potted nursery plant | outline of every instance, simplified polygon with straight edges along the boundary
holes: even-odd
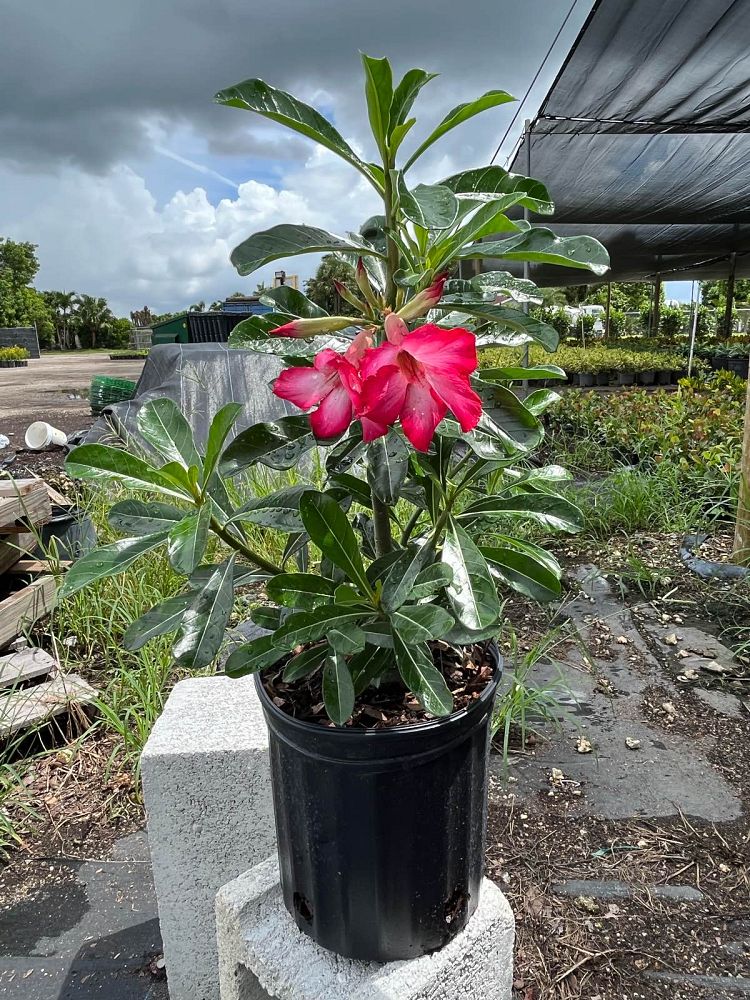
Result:
[[[220,651],[237,587],[262,582],[269,602],[253,616],[268,632],[232,650],[225,667],[229,676],[253,675],[268,723],[282,887],[286,905],[300,928],[325,947],[349,957],[382,961],[420,956],[445,944],[464,926],[477,905],[483,862],[489,720],[501,670],[495,638],[503,620],[498,586],[546,600],[559,595],[560,567],[545,550],[513,535],[514,519],[534,520],[550,528],[576,531],[580,512],[549,489],[550,476],[524,462],[543,435],[539,415],[557,395],[540,389],[520,401],[506,385],[515,381],[565,376],[555,367],[486,369],[477,376],[477,348],[538,342],[551,352],[559,340],[554,329],[516,307],[536,294],[533,285],[504,271],[487,271],[464,280],[447,278],[464,260],[527,259],[605,272],[609,258],[601,245],[588,237],[565,238],[505,215],[514,205],[549,214],[553,206],[543,184],[493,166],[459,172],[434,185],[410,184],[408,169],[442,135],[483,110],[512,100],[500,90],[454,108],[401,163],[397,154],[413,124],[412,103],[433,74],[413,69],[394,87],[388,61],[363,56],[367,109],[380,162],[366,162],[316,110],[256,79],[221,91],[217,101],[279,122],[343,158],[377,191],[384,208],[357,232],[341,236],[303,225],[280,225],[249,237],[231,253],[240,275],[294,254],[329,251],[355,265],[357,292],[337,286],[350,315],[332,317],[294,288],[283,286],[263,293],[274,312],[248,318],[234,329],[232,345],[278,356],[286,366],[273,384],[276,395],[297,405],[301,413],[248,427],[231,438],[241,407],[230,402],[215,415],[206,440],[197,446],[186,418],[165,398],[141,406],[137,422],[148,455],[90,443],[71,452],[66,468],[83,479],[114,479],[157,498],[120,500],[108,514],[125,537],[82,558],[67,572],[62,595],[122,570],[159,546],[166,546],[172,567],[188,579],[184,592],[147,611],[128,630],[123,643],[135,650],[155,636],[176,631],[174,658],[183,667],[206,668]],[[296,467],[317,446],[326,474],[322,484],[290,486],[235,504],[226,484],[257,464],[276,471]],[[259,526],[288,535],[283,559],[273,560],[247,534]],[[210,537],[222,543],[219,562],[203,564]]]

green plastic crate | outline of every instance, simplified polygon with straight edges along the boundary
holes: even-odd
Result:
[[[91,381],[89,398],[92,414],[99,415],[106,406],[119,402],[131,399],[134,395],[137,383],[132,380],[107,376],[94,376]]]

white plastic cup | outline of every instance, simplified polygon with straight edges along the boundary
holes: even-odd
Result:
[[[44,450],[52,446],[65,446],[67,443],[67,434],[44,421],[34,421],[27,429],[25,435],[25,443],[27,448],[34,451],[39,451]]]

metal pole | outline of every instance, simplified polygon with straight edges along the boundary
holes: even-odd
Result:
[[[688,377],[691,376],[697,327],[698,316],[700,297],[700,289],[696,298],[696,284],[693,280],[691,288],[691,304],[692,314],[691,331],[689,351],[688,368]]]
[[[727,284],[727,289],[724,322],[724,336],[727,341],[731,337],[732,327],[732,316],[734,300],[736,261],[736,252],[730,253],[730,266]]]
[[[610,326],[611,304],[611,279],[607,284],[607,293],[605,319],[605,340],[609,343],[610,335]]]
[[[653,335],[657,338],[659,333],[660,313],[661,289],[662,283],[660,274],[658,274],[655,282],[654,291],[654,298],[652,314],[653,314]]]
[[[526,150],[526,177],[530,176],[531,168],[531,121],[527,118],[524,125],[524,139]],[[528,367],[530,358],[529,346],[528,342],[524,345],[523,358],[523,367]],[[529,279],[530,275],[530,266],[528,261],[524,261],[523,268],[523,275],[524,279]],[[524,221],[529,221],[529,211],[525,205],[523,215]],[[523,305],[524,312],[528,314],[529,310],[529,304],[527,300]],[[524,383],[524,390],[528,390],[528,379]]]

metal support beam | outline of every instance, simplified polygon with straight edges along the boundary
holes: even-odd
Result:
[[[728,340],[730,338],[732,330],[732,316],[734,300],[736,263],[736,252],[730,253],[730,267],[727,281],[725,313],[723,326],[724,338]]]
[[[611,300],[611,280],[607,284],[607,292],[605,318],[605,329],[604,336],[606,341],[609,341],[610,335]]]
[[[654,285],[654,291],[652,308],[651,313],[652,321],[650,333],[653,337],[658,337],[660,318],[660,309],[662,282],[661,275],[658,273]]]

